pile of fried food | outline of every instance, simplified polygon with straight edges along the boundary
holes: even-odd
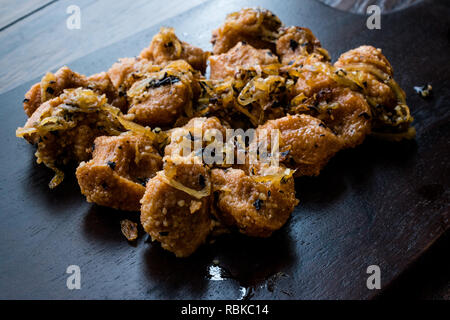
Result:
[[[328,53],[309,29],[301,27],[287,27],[270,11],[258,8],[242,10],[228,15],[223,25],[212,33],[212,54],[179,40],[171,28],[162,28],[138,57],[121,59],[107,71],[87,77],[64,67],[54,73],[48,73],[25,94],[24,109],[29,118],[24,127],[17,130],[17,135],[37,146],[36,161],[56,171],[49,188],[55,188],[64,178],[63,168],[77,164],[76,175],[81,191],[89,202],[122,210],[140,211],[142,226],[151,237],[178,257],[190,256],[209,236],[235,229],[244,234],[256,237],[267,237],[285,224],[297,203],[293,177],[317,175],[330,159],[340,150],[357,146],[370,134],[394,140],[414,137],[415,133],[404,92],[393,79],[393,69],[380,50],[370,46],[362,46],[344,53],[332,64]],[[206,164],[193,161],[198,152],[180,156],[179,144],[201,139],[201,149],[212,142],[194,130],[194,122],[201,124],[201,131],[236,129],[276,130],[279,134],[280,166],[274,167],[263,163],[246,161],[242,164]],[[181,127],[188,132],[187,137],[172,140],[171,131]],[[122,224],[130,240],[136,237],[135,226]],[[209,64],[209,77],[204,75]]]

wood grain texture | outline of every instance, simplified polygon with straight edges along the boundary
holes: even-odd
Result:
[[[13,1],[9,0],[0,0],[0,13],[1,11],[0,20],[0,29],[2,29],[26,16],[35,11],[54,1],[51,0],[17,0]]]
[[[251,297],[258,299],[368,299],[380,294],[366,288],[366,267],[373,264],[379,265],[382,273],[382,287],[386,288],[395,279],[449,229],[450,171],[448,164],[450,160],[450,67],[447,56],[441,53],[449,51],[450,4],[444,0],[435,1],[382,17],[382,31],[372,31],[365,28],[365,18],[337,11],[311,0],[274,2],[267,0],[226,1],[220,0],[206,3],[162,23],[185,33],[183,39],[209,49],[210,31],[221,23],[226,13],[247,6],[260,5],[274,11],[288,25],[299,25],[311,28],[335,60],[340,53],[362,44],[370,44],[381,48],[394,67],[399,84],[406,90],[417,130],[417,140],[400,143],[390,143],[369,139],[360,147],[340,153],[332,160],[319,177],[299,179],[296,184],[297,196],[301,201],[286,226],[268,239],[253,239],[238,235],[223,236],[212,245],[205,245],[189,259],[178,259],[155,244],[146,243],[143,233],[135,244],[129,244],[120,233],[120,219],[127,218],[138,221],[138,214],[120,212],[85,203],[72,174],[58,189],[50,190],[46,186],[53,173],[35,163],[33,147],[14,137],[15,128],[26,121],[20,104],[24,93],[36,78],[0,96],[0,119],[6,119],[0,128],[3,144],[0,160],[0,201],[1,205],[0,244],[0,298],[22,298],[77,299],[81,298],[138,299],[239,299],[242,286],[252,291]],[[160,25],[156,25],[69,63],[70,67],[83,73],[93,73],[109,67],[119,56],[134,56],[158,30]],[[82,274],[82,289],[70,291],[66,287],[66,267],[72,264],[80,265]],[[414,93],[413,86],[432,82],[434,90],[432,99],[424,100]],[[225,281],[208,280],[208,269],[216,258],[224,271]]]
[[[392,300],[396,299],[409,300],[450,300],[450,259],[445,259],[450,251],[450,232],[443,236],[423,255],[419,259],[412,267],[407,270],[382,293],[378,298],[384,300]]]
[[[56,2],[8,28],[0,33],[0,84],[0,93],[5,92],[28,80],[40,76],[49,70],[53,70],[78,58],[139,32],[190,9],[206,1],[204,0],[176,0],[166,1],[163,6],[159,0],[112,1],[102,0],[80,0],[75,2],[81,8],[81,30],[69,30],[66,26],[66,21],[69,16],[66,12],[67,7],[75,3],[71,0],[62,0]]]

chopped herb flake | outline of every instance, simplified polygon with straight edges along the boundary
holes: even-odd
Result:
[[[163,78],[158,80],[152,80],[147,84],[146,88],[148,89],[152,88],[156,88],[167,85],[172,84],[174,84],[180,81],[180,80],[178,77],[170,75],[167,75],[167,73],[165,73]]]
[[[260,210],[263,203],[264,202],[260,199],[257,199],[253,204],[253,205],[258,212]]]
[[[363,117],[368,120],[372,118],[370,116],[367,112],[363,112],[359,114],[359,117]]]
[[[116,166],[116,163],[112,161],[108,161],[107,164],[112,170],[114,170]]]
[[[199,175],[199,184],[201,188],[204,188],[206,185],[206,181],[204,176],[203,175]]]
[[[149,180],[149,178],[137,178],[137,179],[139,183],[140,184],[145,187],[147,183]]]
[[[298,47],[299,43],[298,45],[298,42],[292,39],[291,39],[289,44],[292,51],[295,51]]]

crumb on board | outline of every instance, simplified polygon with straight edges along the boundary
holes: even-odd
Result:
[[[137,239],[138,236],[137,223],[131,221],[127,219],[125,219],[120,222],[121,224],[121,230],[122,234],[126,237],[128,241],[132,241]]]
[[[427,85],[419,86],[415,86],[414,88],[415,92],[421,96],[422,98],[426,98],[430,97],[432,93],[432,89],[433,89],[431,84],[425,84]]]

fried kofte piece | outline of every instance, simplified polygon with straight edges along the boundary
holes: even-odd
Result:
[[[281,28],[280,35],[276,43],[276,52],[283,64],[301,63],[301,61],[296,61],[300,58],[305,57],[313,53],[316,53],[322,55],[324,61],[330,60],[328,52],[322,48],[320,42],[309,29],[295,26],[287,28]]]
[[[134,83],[144,78],[146,74],[160,71],[162,67],[154,64],[149,60],[138,57],[134,57],[132,58],[122,58],[112,65],[110,69],[107,72],[112,84],[118,93],[119,96],[126,98],[126,93],[131,87]]]
[[[295,96],[291,101],[291,105],[290,112],[297,114],[307,114],[318,118],[340,138],[343,144],[342,147],[347,148],[354,147],[362,143],[367,135],[371,132],[372,126],[372,110],[358,86],[342,70],[337,70],[327,62],[323,62],[316,56],[310,56],[303,61],[303,65],[296,69],[297,81],[291,92]]]
[[[107,99],[108,103],[115,107],[119,108],[122,112],[126,112],[127,108],[127,102],[126,98],[117,91],[107,73],[102,71],[101,73],[95,74],[88,77],[87,80],[88,84],[87,84],[86,88],[93,90],[100,94],[105,94]]]
[[[212,188],[214,195],[214,203],[219,220],[227,226],[236,226],[241,233],[251,236],[258,237],[268,237],[276,230],[280,229],[286,222],[292,212],[298,201],[295,197],[294,180],[291,175],[293,173],[285,173],[285,170],[290,170],[282,167],[276,167],[275,172],[265,176],[253,176],[247,175],[242,169],[213,169],[211,174],[212,178]]]
[[[244,128],[255,127],[263,123],[269,119],[275,119],[284,116],[289,106],[291,95],[291,88],[294,84],[293,80],[285,77],[280,72],[280,64],[259,65],[246,65],[236,67],[235,75],[224,80],[207,80],[201,79],[199,83],[202,89],[196,108],[196,116],[211,115],[217,116],[228,123],[235,128]]]
[[[31,143],[37,145],[36,157],[38,163],[43,163],[56,172],[56,176],[50,183],[51,188],[57,186],[63,179],[63,174],[60,168],[68,163],[77,163],[88,160],[91,155],[91,148],[95,138],[99,136],[120,134],[124,129],[114,114],[119,114],[120,110],[107,104],[105,95],[100,96],[93,91],[88,89],[76,88],[78,89],[66,89],[61,95],[42,104],[28,120],[23,128],[19,128],[16,133],[18,137],[22,137]]]
[[[289,93],[290,89],[294,83],[291,79],[288,79],[278,74],[269,75],[262,71],[262,75],[257,75],[250,79],[239,93],[237,98],[237,102],[240,106],[240,112],[246,115],[250,120],[254,127],[264,123],[270,119],[276,119],[282,117],[286,114],[287,107],[289,104]],[[276,71],[276,65],[266,67],[269,70]]]
[[[224,79],[228,77],[234,77],[240,68],[245,68],[275,64],[279,63],[277,56],[267,49],[256,49],[245,42],[238,42],[235,46],[225,53],[214,55],[209,58],[211,72],[210,79]]]
[[[352,148],[361,144],[367,135],[371,133],[372,122],[371,108],[367,103],[362,94],[353,91],[348,88],[338,88],[331,91],[328,101],[326,92],[322,98],[315,98],[318,102],[317,109],[312,109],[310,113],[322,121],[341,139],[343,148]]]
[[[268,10],[257,8],[246,8],[234,13],[228,14],[223,25],[212,32],[213,53],[216,55],[226,52],[233,47],[239,42],[246,42],[258,49],[270,49],[275,53],[275,42],[278,35],[278,31],[282,24],[278,17]]]
[[[30,117],[38,108],[43,103],[57,97],[62,94],[64,89],[78,88],[79,87],[90,89],[99,94],[106,94],[109,103],[123,110],[126,104],[126,100],[119,96],[117,92],[112,85],[111,81],[106,73],[100,73],[87,77],[71,70],[65,66],[58,70],[55,74],[48,73],[42,78],[41,82],[34,85],[31,88],[25,95],[23,106],[26,114]]]
[[[25,95],[24,104],[24,110],[29,117],[33,114],[42,103],[57,97],[62,93],[64,89],[83,87],[87,86],[87,81],[86,77],[70,70],[68,67],[64,66],[58,70],[55,74],[48,73],[43,77],[41,82],[34,85],[31,88]]]
[[[287,66],[286,69],[289,75],[296,80],[295,84],[292,89],[291,93],[296,100],[292,101],[293,106],[303,102],[303,99],[311,97],[319,92],[320,90],[334,88],[339,86],[338,75],[334,73],[332,66],[328,62],[323,62],[320,55],[312,54],[307,57],[300,65]],[[346,83],[342,83],[343,87]]]
[[[405,93],[395,81],[393,78],[393,69],[389,62],[383,54],[381,50],[370,46],[360,46],[341,55],[335,64],[335,68],[339,68],[350,76],[357,82],[366,99],[371,106],[374,119],[373,124],[375,130],[397,133],[408,132],[413,136],[415,131],[409,126],[413,120],[410,114],[410,110],[406,103],[406,97]]]
[[[147,183],[145,194],[141,201],[141,222],[146,232],[150,234],[153,241],[159,241],[164,249],[171,251],[178,257],[186,257],[192,254],[206,239],[213,227],[214,223],[210,216],[210,169],[202,164],[182,163],[175,164],[167,158],[164,170],[159,172],[156,176]]]
[[[379,50],[369,46],[364,46],[343,55],[334,66],[321,60],[317,55],[313,54],[304,59],[303,64],[299,66],[287,67],[289,74],[297,79],[296,83],[291,92],[295,96],[291,101],[291,113],[308,113],[320,118],[344,139],[345,147],[353,147],[361,143],[366,135],[374,130],[389,133],[399,133],[398,137],[407,137],[414,136],[414,130],[410,125],[412,119],[406,102],[404,93],[392,77],[392,68]]]
[[[261,131],[272,132],[272,130],[279,130],[279,150],[286,154],[283,163],[290,168],[297,169],[296,176],[314,176],[319,174],[321,170],[333,155],[342,148],[342,140],[337,136],[318,119],[308,115],[301,114],[293,116],[289,115],[279,119],[269,121],[265,124],[257,128],[257,132],[258,136],[265,136]],[[270,141],[271,137],[270,134],[267,139]]]
[[[171,61],[180,60],[184,60],[190,64],[194,69],[204,73],[206,69],[206,64],[209,53],[205,52],[201,49],[179,40],[176,35],[173,28],[161,28],[160,32],[153,37],[149,47],[144,49],[140,54],[141,58],[149,60],[158,65],[164,65]]]
[[[359,74],[359,79],[364,89],[365,95],[370,99],[374,101],[374,103],[391,107],[393,109],[397,104],[397,99],[395,94],[387,83],[380,79],[370,72],[370,69],[375,69],[389,77],[393,77],[393,70],[391,66],[380,50],[370,46],[363,46],[349,51],[341,55],[339,59],[335,62],[335,67],[344,69],[347,72],[351,72],[351,66],[364,68],[365,65],[368,70],[353,70]]]
[[[165,156],[176,157],[189,157],[191,153],[198,156],[200,161],[202,160],[203,150],[211,143],[213,143],[216,138],[222,141],[226,138],[226,128],[217,117],[199,117],[190,119],[188,123],[181,127],[170,130],[170,143],[165,148],[164,152]]]
[[[301,106],[297,108],[298,112],[314,116],[323,122],[335,135],[339,137],[342,143],[342,148],[351,148],[357,146],[362,143],[367,135],[370,134],[372,126],[372,115],[370,107],[362,94],[353,91],[348,88],[342,87],[337,87],[333,88],[324,88],[305,101]]]
[[[135,122],[147,126],[168,126],[174,124],[179,117],[184,114],[191,118],[193,114],[192,106],[194,95],[197,90],[198,83],[193,73],[194,71],[189,64],[182,60],[179,60],[171,63],[159,71],[144,74],[140,80],[136,81],[126,93],[129,104],[128,114],[133,115]]]
[[[393,76],[393,69],[387,58],[383,55],[382,50],[368,45],[364,45],[357,48],[348,51],[342,54],[339,58],[335,65],[339,67],[346,65],[349,65],[361,63],[367,64],[375,67],[385,73],[389,75]]]
[[[162,168],[162,158],[153,145],[153,140],[145,135],[127,132],[117,136],[104,136],[96,138],[93,147],[94,148],[92,160],[80,164],[76,170],[76,174],[82,194],[86,196],[87,201],[121,210],[136,211],[140,210],[140,200],[144,194],[146,182],[155,176],[156,172]]]
[[[138,230],[137,223],[127,219],[125,219],[120,222],[121,226],[121,230],[123,235],[127,238],[127,240],[131,242],[132,241],[136,240],[138,236]]]

